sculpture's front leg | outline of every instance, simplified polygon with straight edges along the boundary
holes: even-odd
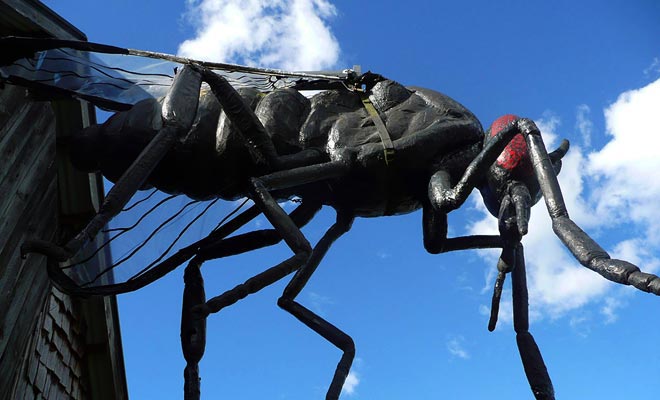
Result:
[[[201,76],[196,67],[185,66],[179,70],[163,103],[162,112],[163,126],[158,133],[130,166],[107,194],[98,212],[80,233],[62,247],[42,240],[36,240],[26,241],[20,249],[23,256],[29,253],[39,253],[61,262],[70,259],[87,243],[93,239],[106,224],[120,212],[132,197],[144,184],[154,169],[176,141],[185,135],[193,124],[197,108],[201,83]]]

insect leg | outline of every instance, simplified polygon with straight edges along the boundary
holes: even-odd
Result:
[[[470,249],[493,248],[502,248],[505,244],[499,235],[475,235],[463,236],[452,238],[447,238],[447,214],[435,208],[429,202],[423,206],[423,237],[425,249],[432,254],[436,254],[453,251]]]
[[[524,254],[524,250],[522,244],[518,243],[515,249],[515,264],[512,273],[513,318],[517,344],[527,379],[534,394],[537,400],[554,400],[554,389],[546,367],[539,349],[533,337],[529,331],[528,310],[528,297]]]
[[[201,273],[201,262],[195,262],[193,259],[186,268],[184,274],[184,285],[181,320],[180,336],[183,354],[186,361],[186,366],[184,370],[184,400],[199,400],[200,396],[200,385],[199,368],[198,364],[202,357],[205,350],[206,340],[206,318],[195,314],[193,308],[202,304],[205,302],[204,282]]]
[[[206,302],[201,267],[204,262],[212,259],[224,257],[246,252],[278,243],[282,239],[277,231],[271,229],[251,232],[225,239],[221,238],[216,242],[210,242],[200,247],[196,255],[190,262],[186,268],[184,276],[185,285],[183,299],[181,326],[181,341],[183,353],[187,363],[184,372],[184,399],[189,400],[198,400],[200,396],[200,381],[198,364],[204,352],[206,341],[206,318],[210,312],[217,312],[224,306],[232,304],[248,295],[256,292],[294,271],[286,266],[279,265],[252,278],[245,283]],[[304,203],[291,212],[290,217],[298,227],[305,226],[321,207],[321,204],[311,203]]]
[[[660,278],[652,274],[641,272],[638,267],[628,262],[610,258],[609,254],[604,250],[577,225],[569,217],[557,178],[550,159],[548,155],[539,130],[531,120],[520,119],[519,124],[526,139],[532,161],[548,211],[552,220],[554,232],[582,265],[598,273],[609,280],[626,285],[631,285],[643,291],[660,295]]]
[[[206,318],[210,312],[217,312],[220,308],[233,303],[255,292],[293,272],[292,266],[283,263],[266,271],[252,278],[242,285],[206,302],[203,279],[201,273],[201,267],[204,261],[242,253],[277,243],[281,240],[281,236],[274,230],[261,230],[240,235],[209,244],[200,248],[197,254],[189,263],[185,270],[184,279],[185,284],[183,298],[181,325],[181,341],[183,353],[187,364],[184,370],[184,400],[198,400],[200,396],[200,390],[199,363],[204,353],[206,341]],[[302,204],[290,216],[298,228],[305,225],[321,207],[319,204],[306,205]]]
[[[310,183],[343,176],[351,169],[351,162],[346,159],[277,172],[260,177],[250,179],[250,196],[276,230],[277,230],[289,248],[295,253],[293,257],[284,262],[294,265],[301,265],[306,262],[311,251],[311,246],[300,230],[269,193],[269,190],[285,189],[300,186]]]
[[[245,282],[207,301],[199,310],[205,315],[218,312],[222,309],[233,304],[249,295],[253,294],[288,275],[300,266],[284,262],[252,277]],[[195,259],[201,262],[249,251],[278,243],[282,240],[282,236],[273,229],[252,232],[225,239],[201,249]],[[319,203],[304,203],[291,213],[290,218],[298,228],[306,225],[321,207]]]
[[[506,214],[500,213],[500,235],[479,235],[451,238],[447,238],[447,214],[428,203],[424,206],[423,213],[424,242],[426,250],[433,254],[458,250],[484,248],[504,248],[498,264],[498,269],[505,271],[512,270],[514,319],[514,327],[517,334],[517,341],[526,374],[537,399],[554,399],[552,385],[541,355],[532,335],[528,331],[528,302],[523,248],[518,239],[513,246],[510,240],[504,240],[502,236],[515,231],[510,227],[504,226]],[[499,302],[499,294],[496,287],[494,296],[491,320],[489,324],[489,329],[494,328]],[[440,190],[429,190],[430,193],[436,193]],[[509,206],[503,205],[504,210]],[[442,180],[435,183],[442,184]]]
[[[518,183],[512,183],[512,188],[501,200],[498,218],[498,228],[504,245],[499,259],[497,265],[498,273],[494,287],[491,305],[491,312],[488,327],[489,332],[495,330],[499,312],[499,307],[506,274],[512,271],[517,266],[517,254],[522,251],[518,249],[523,235],[527,232],[527,226],[529,219],[529,210],[531,206],[531,197],[528,190],[524,184]]]
[[[297,272],[293,279],[296,285],[288,284],[291,289],[287,290],[277,304],[296,316],[302,321],[320,321],[313,313],[293,301],[295,297],[316,267],[332,242],[350,227],[352,217],[338,216],[337,226],[333,225],[317,246],[317,251],[313,252],[309,243],[300,230],[290,218],[270,195],[269,190],[286,189],[310,183],[343,176],[351,169],[351,163],[346,159],[277,172],[250,180],[250,196],[276,230],[281,234],[284,241],[295,254],[280,264],[280,269],[287,268],[294,270],[304,265],[305,267]],[[327,396],[328,399],[337,399],[353,358],[354,350],[352,339],[326,322],[319,327],[315,325],[311,327],[345,352],[341,360]],[[333,398],[330,393],[335,393]]]
[[[68,242],[63,248],[41,240],[35,240],[24,243],[21,250],[23,255],[30,252],[38,252],[60,261],[65,261],[75,254],[78,250],[95,237],[102,228],[123,209],[130,199],[144,184],[148,177],[177,139],[186,134],[192,125],[195,117],[198,101],[201,82],[201,74],[187,65],[179,70],[169,91],[163,103],[162,111],[163,127],[120,178],[106,196],[98,212],[81,232]]]
[[[521,133],[518,125],[514,122],[505,127],[489,140],[487,141],[482,149],[470,163],[466,168],[460,180],[452,187],[450,174],[444,170],[439,170],[432,176],[429,188],[429,197],[432,202],[433,206],[445,212],[448,212],[458,208],[462,205],[474,188],[484,179],[490,166],[495,162],[506,146],[516,134]]]
[[[327,163],[298,168],[274,173],[250,180],[250,196],[285,242],[294,253],[292,257],[286,260],[277,267],[281,269],[288,268],[292,271],[297,269],[307,261],[311,253],[312,249],[309,243],[293,220],[283,210],[270,194],[269,190],[285,189],[313,182],[342,176],[350,169],[349,161],[333,161]]]
[[[502,235],[475,235],[452,238],[447,238],[447,214],[444,212],[435,208],[428,203],[423,206],[423,236],[425,249],[431,254],[435,254],[459,250],[486,248],[503,248],[502,254],[498,263],[498,277],[494,289],[491,310],[491,315],[488,328],[491,332],[495,327],[506,269],[502,268],[508,264],[504,261],[511,252],[511,246],[502,237]]]
[[[225,78],[206,68],[201,68],[201,72],[205,81],[209,84],[212,91],[218,100],[227,116],[245,138],[248,145],[253,147],[256,154],[260,154],[261,158],[254,161],[258,164],[266,164],[268,171],[285,170],[319,163],[328,160],[324,154],[314,149],[306,149],[290,155],[279,156],[269,134],[252,109],[245,103],[240,95]]]
[[[285,289],[283,294],[278,301],[278,305],[337,347],[342,350],[343,354],[337,366],[331,383],[326,395],[326,400],[334,400],[338,399],[345,381],[349,373],[355,353],[355,346],[351,337],[333,325],[294,300],[306,284],[333,242],[349,230],[354,219],[353,215],[338,212],[336,222],[319,241],[306,264],[296,273]]]

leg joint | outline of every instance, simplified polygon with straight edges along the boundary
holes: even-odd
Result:
[[[290,311],[293,301],[290,299],[283,296],[277,300],[277,303],[278,307],[282,308],[283,310]]]

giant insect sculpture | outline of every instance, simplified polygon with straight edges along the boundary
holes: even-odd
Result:
[[[325,398],[338,399],[356,351],[351,337],[295,300],[335,240],[349,231],[355,217],[378,217],[422,210],[424,247],[431,253],[483,248],[502,248],[488,329],[495,327],[503,282],[507,273],[512,275],[513,312],[517,343],[529,384],[537,399],[554,399],[554,390],[540,352],[528,328],[527,291],[522,237],[526,234],[531,206],[543,196],[556,234],[581,264],[610,280],[660,295],[660,279],[625,261],[613,259],[569,218],[556,177],[569,144],[565,141],[549,155],[534,121],[510,115],[497,119],[485,134],[476,116],[454,100],[433,90],[405,86],[371,73],[290,73],[210,63],[90,43],[45,39],[5,38],[0,70],[1,81],[41,91],[78,97],[118,112],[102,125],[92,126],[70,139],[72,162],[86,171],[100,171],[114,183],[97,214],[75,238],[61,245],[34,239],[23,244],[23,253],[41,253],[50,259],[48,270],[55,285],[74,295],[106,295],[138,290],[186,262],[181,337],[185,360],[185,399],[200,398],[198,365],[205,348],[206,317],[295,272],[277,304],[343,352]],[[201,239],[152,264],[125,282],[93,286],[76,282],[61,268],[125,206],[138,190],[148,186],[193,198],[252,199],[255,204]],[[283,240],[294,254],[234,288],[207,300],[200,269],[204,262],[275,244]],[[498,219],[500,234],[447,238],[447,214],[462,205],[474,188],[479,189],[488,210]],[[124,54],[175,61],[180,65],[174,78],[153,73],[136,73],[127,78],[127,71],[92,62],[91,52]],[[300,231],[324,205],[336,209],[336,221],[313,247]],[[275,229],[231,235],[261,213]],[[266,88],[243,87],[240,77],[251,74],[264,77]],[[288,215],[277,201],[299,196],[301,204]],[[323,90],[309,99],[298,92],[305,89]],[[143,89],[156,87],[167,91],[163,98]]]

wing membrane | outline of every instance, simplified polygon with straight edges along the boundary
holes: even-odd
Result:
[[[116,47],[93,43],[63,40],[9,37],[0,39],[0,83],[17,84],[31,89],[32,93],[47,99],[62,96],[84,99],[101,108],[116,111],[126,110],[145,98],[164,96],[172,83],[176,67],[191,63],[204,66],[223,76],[235,87],[253,87],[263,92],[268,92],[278,88],[293,88],[299,90],[323,90],[340,87],[352,87],[356,74],[350,70],[339,72],[293,72],[197,61],[165,54]],[[61,268],[54,263],[49,263],[49,274],[55,283],[65,291],[82,294],[114,294],[135,290],[161,277],[194,255],[197,248],[204,243],[225,237],[242,228],[260,212],[254,207],[213,228],[205,225],[204,219],[208,214],[211,221],[226,220],[215,214],[214,201],[207,202],[196,216],[185,216],[189,203],[182,205],[178,208],[159,208],[159,215],[150,220],[154,201],[150,195],[123,211],[117,219],[129,218],[128,213],[135,212],[133,222],[100,234],[93,246],[86,248],[72,264]],[[114,262],[109,259],[98,261],[98,248],[111,245],[116,252],[123,240],[127,247]],[[160,246],[169,241],[160,239],[151,240],[157,235],[174,238],[154,259],[140,251],[146,244]],[[124,230],[131,233],[123,237]],[[163,221],[161,217],[170,215]],[[139,223],[141,227],[133,230]]]
[[[263,92],[289,87],[301,90],[321,90],[348,85],[353,72],[349,69],[341,72],[292,72],[194,60],[161,53],[121,48],[94,43],[52,39],[42,39],[10,37],[0,39],[0,47],[8,51],[0,60],[0,80],[28,87],[40,93],[55,96],[70,96],[87,100],[102,108],[112,110],[124,110],[141,100],[150,97],[163,97],[170,86],[176,69],[184,64],[193,63],[207,67],[222,75],[235,87],[253,87]]]

